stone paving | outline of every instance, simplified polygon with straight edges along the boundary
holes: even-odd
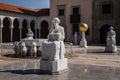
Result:
[[[78,46],[73,46],[72,50],[73,54],[71,58],[69,58],[69,71],[65,73],[58,75],[56,75],[42,74],[39,69],[40,67],[40,62],[39,64],[40,59],[28,59],[14,58],[10,57],[2,56],[3,54],[0,57],[0,80],[120,80],[120,47],[118,48],[118,52],[117,54],[111,53],[104,53],[104,48],[106,47],[100,46],[89,46],[87,49],[81,48]],[[12,51],[7,49],[9,52],[10,53],[14,52]],[[3,53],[6,54],[7,51]]]

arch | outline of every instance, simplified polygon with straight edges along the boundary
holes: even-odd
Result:
[[[11,34],[10,36],[11,32],[10,28],[11,24],[11,21],[9,17],[5,17],[3,20],[3,24],[2,35],[2,41],[5,42],[10,42],[10,38]]]
[[[24,19],[22,23],[22,38],[25,38],[26,36],[28,24],[26,19]]]
[[[16,17],[16,19],[14,19],[13,24],[14,28],[13,29],[13,41],[19,41],[20,39],[20,32],[19,25],[19,21]]]
[[[47,39],[47,37],[49,33],[48,26],[49,26],[47,21],[43,20],[40,25],[41,25],[41,34],[40,32],[41,38],[45,39],[46,37]]]
[[[33,19],[30,24],[31,29],[34,34],[34,36],[33,36],[35,39],[35,21]]]
[[[106,44],[106,41],[107,33],[109,30],[110,26],[108,25],[103,25],[100,29],[100,43],[102,44]]]

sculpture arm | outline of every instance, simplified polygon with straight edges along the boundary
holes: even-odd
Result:
[[[60,28],[62,29],[61,32],[61,40],[63,41],[65,39],[65,35],[64,28]]]

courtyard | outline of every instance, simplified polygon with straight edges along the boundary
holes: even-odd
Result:
[[[72,48],[70,48],[71,46],[67,48],[66,46],[66,49],[67,53],[66,54],[69,59],[68,58],[69,64],[68,63],[69,71],[65,73],[58,75],[53,75],[41,73],[39,69],[40,69],[40,57],[36,58],[17,58],[10,56],[4,56],[7,54],[14,54],[14,51],[10,48],[12,48],[12,45],[10,44],[3,44],[1,48],[0,63],[0,80],[37,80],[119,80],[120,78],[120,48],[118,45],[118,52],[116,53],[104,53],[105,46],[88,46],[88,48],[81,48],[78,46],[72,46]],[[69,52],[70,50],[70,54]]]

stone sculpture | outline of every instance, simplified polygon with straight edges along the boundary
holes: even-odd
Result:
[[[19,47],[18,52],[20,56],[21,54],[21,58],[23,55],[25,57],[27,53],[27,48],[24,42],[20,42],[18,46]]]
[[[24,56],[25,57],[27,53],[27,48],[24,42],[15,42],[14,45],[14,50],[17,55],[17,57],[23,57]]]
[[[28,32],[26,35],[26,39],[33,39],[34,34],[33,33],[31,29],[29,27]]]
[[[67,70],[68,66],[67,68],[68,65],[66,64],[68,63],[66,58],[64,56],[65,51],[64,40],[65,39],[64,28],[58,24],[60,24],[60,19],[57,17],[55,17],[52,21],[52,25],[50,29],[50,32],[48,36],[48,41],[42,43],[42,48],[41,55],[42,53],[41,67],[40,65],[41,70],[53,72],[51,73],[59,73],[59,72]]]
[[[86,23],[82,23],[80,27],[80,31],[82,32],[82,38],[80,42],[80,46],[85,48],[89,47],[87,45],[86,37],[85,39],[85,33],[88,29],[88,25]]]
[[[77,45],[78,40],[78,36],[77,32],[75,32],[74,37],[74,44]]]
[[[32,42],[30,51],[31,55],[31,57],[35,57],[33,56],[37,57],[37,50],[36,43],[34,42]]]
[[[64,28],[59,25],[60,23],[60,22],[59,18],[54,18],[52,22],[53,23],[51,27],[50,32],[48,36],[48,41],[43,43],[42,46],[43,44],[43,48],[41,49],[44,49],[42,53],[43,56],[41,57],[44,59],[57,60],[65,58],[64,57],[65,50],[64,41],[65,36],[64,32]],[[52,57],[47,57],[47,55],[48,53],[52,53],[50,54]],[[54,50],[47,50],[48,52],[47,51],[46,53],[46,49],[50,49],[50,48]],[[47,47],[52,46],[49,48]],[[55,53],[55,54],[51,54],[53,53]]]
[[[105,52],[117,52],[116,39],[116,33],[113,29],[113,27],[110,27],[110,31],[108,31],[107,35],[107,39],[106,40],[107,44],[105,50]]]

